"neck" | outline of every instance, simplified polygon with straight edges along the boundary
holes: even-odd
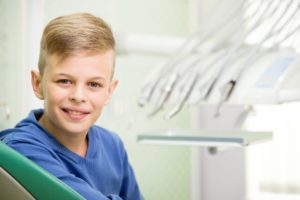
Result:
[[[82,139],[74,138],[66,138],[65,140],[63,139],[56,139],[60,142],[67,148],[71,151],[77,154],[82,157],[85,157],[87,152],[88,145],[88,141],[87,137],[86,137]]]
[[[46,119],[44,115],[39,119],[39,122],[53,137],[68,149],[73,152],[77,154],[82,157],[85,157],[87,152],[88,144],[87,133],[83,134],[78,134],[66,133],[65,131],[56,129],[54,130],[53,126],[50,121]]]

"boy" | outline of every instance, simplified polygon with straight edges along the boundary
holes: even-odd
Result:
[[[39,71],[31,71],[32,85],[36,97],[44,101],[44,109],[33,110],[28,117],[17,124],[15,128],[6,130],[0,133],[4,142],[44,168],[78,192],[87,199],[103,200],[108,199],[138,200],[142,199],[133,171],[129,163],[123,144],[117,135],[103,128],[93,125],[101,113],[102,108],[108,103],[118,82],[113,79],[115,52],[115,42],[110,27],[101,19],[85,12],[59,17],[49,22],[44,30],[41,42],[39,62]]]

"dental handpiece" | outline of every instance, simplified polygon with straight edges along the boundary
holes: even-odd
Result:
[[[198,74],[197,72],[192,75],[192,76],[188,81],[188,82],[183,89],[179,97],[179,100],[175,107],[169,112],[165,115],[165,119],[170,119],[178,113],[182,108],[184,104],[190,95],[198,79]]]

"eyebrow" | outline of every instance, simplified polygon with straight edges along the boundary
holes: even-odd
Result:
[[[73,76],[68,74],[63,73],[59,73],[57,74],[53,74],[56,76],[64,76],[68,77],[73,78]],[[97,79],[104,80],[105,82],[106,79],[100,76],[96,76],[88,79],[94,80]]]

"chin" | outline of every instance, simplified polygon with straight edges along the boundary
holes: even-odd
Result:
[[[77,135],[86,134],[91,126],[92,125],[84,125],[80,123],[73,124],[73,123],[71,124],[66,125],[68,126],[64,126],[64,129],[65,131],[74,135]]]
[[[75,136],[76,135],[80,135],[87,134],[88,130],[89,129],[85,130],[87,129],[82,130],[76,129],[66,129],[66,132],[70,133],[70,135]]]

